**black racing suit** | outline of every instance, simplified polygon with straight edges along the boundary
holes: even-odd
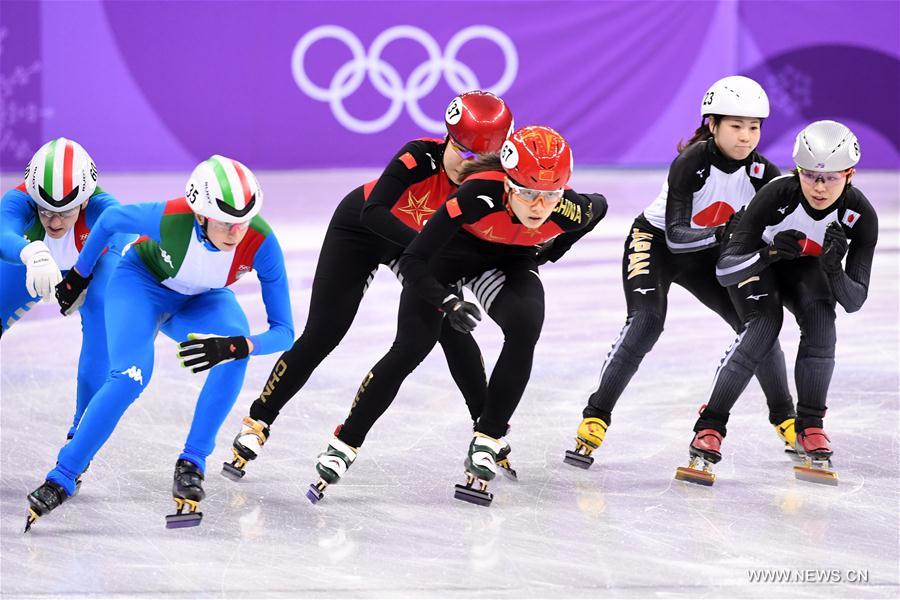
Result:
[[[583,195],[568,190],[547,221],[538,229],[528,229],[517,220],[507,207],[502,173],[480,173],[467,179],[455,196],[439,209],[401,257],[400,268],[405,282],[399,309],[397,335],[390,350],[368,373],[360,386],[349,415],[337,434],[340,440],[353,447],[359,447],[375,422],[392,402],[404,380],[428,354],[438,338],[444,318],[440,308],[449,298],[460,294],[460,285],[473,284],[480,298],[487,298],[486,312],[502,329],[504,336],[503,346],[489,381],[487,402],[477,422],[476,430],[494,438],[502,437],[529,380],[535,346],[541,331],[544,315],[544,293],[538,271],[539,261],[557,259],[606,214],[606,199],[599,194]],[[552,240],[553,244],[546,253],[539,256],[535,246]],[[490,283],[485,283],[484,273],[494,273]]]
[[[443,140],[421,139],[412,141],[399,150],[378,179],[351,191],[338,205],[330,222],[320,253],[313,283],[309,312],[304,330],[291,349],[283,354],[276,363],[261,394],[251,405],[250,417],[272,425],[285,405],[303,386],[320,363],[342,340],[354,319],[363,296],[379,265],[389,265],[396,274],[396,261],[424,224],[457,188],[443,169],[443,154],[446,144]],[[447,326],[440,329],[440,342],[444,350],[451,374],[463,395],[473,420],[481,413],[487,393],[485,372],[480,350],[471,334],[462,334]]]
[[[709,401],[694,430],[714,428],[724,435],[729,413],[762,359],[776,340],[782,326],[784,305],[795,315],[801,334],[795,367],[797,395],[797,432],[809,427],[822,427],[828,390],[834,367],[836,336],[836,301],[849,313],[858,310],[866,299],[874,250],[877,242],[878,220],[873,207],[859,190],[848,184],[835,204],[823,210],[813,209],[803,195],[798,176],[781,177],[765,187],[749,205],[743,218],[733,233],[717,265],[716,274],[722,285],[726,286],[745,326],[717,369]],[[838,263],[829,270],[820,258],[821,252],[829,252],[828,243],[824,242],[826,229],[832,223],[838,223],[850,244],[844,269]],[[802,255],[792,260],[779,260],[771,255],[770,246],[778,232],[797,230],[805,236],[801,243]]]
[[[633,223],[631,234],[626,238],[622,267],[622,277],[627,306],[626,323],[602,366],[598,388],[589,398],[583,417],[598,417],[610,424],[612,410],[645,356],[655,344],[663,330],[667,312],[667,296],[672,282],[682,286],[721,317],[736,331],[741,330],[742,322],[727,293],[715,279],[715,267],[720,251],[718,240],[723,236],[724,224],[751,199],[761,187],[780,174],[777,168],[754,151],[743,161],[733,161],[721,154],[713,139],[692,144],[672,162],[667,180],[659,196]],[[767,399],[770,423],[776,424],[794,415],[787,379],[784,358],[777,341],[756,374]]]

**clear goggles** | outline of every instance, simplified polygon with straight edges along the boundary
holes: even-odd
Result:
[[[208,228],[210,230],[225,234],[235,234],[244,232],[249,228],[250,222],[234,223],[216,220],[211,218],[207,218]]]
[[[73,217],[78,215],[81,207],[77,205],[76,207],[65,211],[53,211],[43,208],[39,208],[38,211],[39,215],[45,219],[49,220],[55,217],[62,219]]]
[[[565,189],[552,190],[548,191],[521,187],[512,182],[511,180],[507,179],[510,191],[516,194],[518,200],[529,206],[536,204],[542,198],[545,206],[551,206],[556,204],[562,199]]]
[[[838,172],[821,172],[808,170],[798,167],[798,173],[807,183],[814,185],[821,181],[826,187],[830,188],[842,183],[850,172],[850,169]]]

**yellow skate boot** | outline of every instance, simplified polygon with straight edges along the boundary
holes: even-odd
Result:
[[[793,460],[801,460],[796,449],[796,444],[795,417],[791,417],[778,424],[773,425],[780,439],[784,442],[785,446],[784,450],[786,454],[790,455]]]
[[[584,469],[588,469],[594,461],[591,455],[594,450],[598,449],[604,440],[608,425],[603,419],[592,417],[583,418],[583,420],[578,428],[575,440],[576,444],[575,450],[567,450],[564,460],[565,463]]]

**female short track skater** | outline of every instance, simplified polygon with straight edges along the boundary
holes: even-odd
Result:
[[[305,329],[292,348],[277,361],[264,388],[243,421],[244,427],[234,440],[232,463],[224,465],[223,474],[234,480],[244,476],[246,463],[259,455],[281,410],[298,393],[321,362],[341,341],[350,327],[365,292],[379,266],[386,265],[397,273],[396,262],[402,252],[462,180],[462,169],[476,157],[497,152],[512,129],[513,117],[505,103],[494,94],[473,90],[454,98],[445,112],[446,135],[444,139],[419,139],[409,142],[399,150],[378,179],[353,190],[339,203],[330,223],[320,252]],[[486,394],[486,378],[479,348],[471,334],[458,332],[444,325],[439,340],[445,353],[451,374],[464,397],[474,421],[481,412]]]
[[[866,299],[873,256],[877,240],[878,220],[875,211],[862,192],[850,184],[861,154],[856,136],[845,126],[833,121],[817,121],[804,128],[796,138],[792,156],[797,167],[793,175],[779,178],[761,190],[746,209],[746,213],[735,229],[716,267],[716,275],[731,296],[745,326],[724,357],[716,373],[710,397],[693,429],[696,433],[690,447],[691,467],[679,469],[675,477],[711,486],[714,478],[708,466],[721,460],[720,448],[732,407],[776,340],[782,326],[784,306],[795,315],[801,334],[795,367],[797,396],[796,449],[808,464],[795,468],[800,479],[836,485],[838,476],[827,468],[832,451],[823,427],[827,395],[834,367],[836,336],[836,302],[848,312],[858,311]]]
[[[759,143],[762,121],[770,114],[767,93],[753,79],[731,75],[714,83],[701,100],[701,124],[689,142],[679,147],[679,154],[672,164],[660,195],[634,222],[623,253],[622,278],[628,312],[625,325],[602,366],[598,389],[590,395],[577,431],[575,451],[566,451],[565,463],[587,469],[593,462],[592,453],[603,443],[614,406],[649,351],[662,333],[667,311],[667,294],[673,282],[685,288],[738,332],[743,325],[726,292],[715,279],[715,267],[726,222],[749,201],[760,188],[780,174],[779,169],[754,150]],[[767,399],[770,421],[787,446],[793,447],[794,409],[787,382],[783,354],[776,340],[756,374]]]
[[[97,170],[90,156],[78,143],[61,137],[42,146],[27,164],[24,183],[5,193],[0,205],[0,336],[41,299],[47,302],[54,301],[54,287],[77,260],[88,235],[101,214],[108,209],[119,205],[118,200],[97,186]],[[109,250],[100,255],[94,274],[94,281],[81,306],[72,306],[68,312],[79,310],[82,328],[82,342],[78,364],[75,413],[66,438],[71,438],[91,398],[104,382],[109,371],[104,314],[104,305],[107,283],[128,237],[116,234],[109,241]]]
[[[460,282],[472,287],[486,313],[503,329],[504,343],[489,382],[487,400],[478,418],[466,461],[468,485],[458,487],[457,498],[488,505],[492,497],[485,487],[495,475],[497,461],[505,445],[501,439],[529,380],[534,351],[544,319],[544,294],[538,271],[539,260],[556,260],[606,214],[606,199],[599,194],[583,195],[564,189],[572,172],[572,152],[560,134],[547,127],[526,127],[515,132],[503,145],[500,156],[502,167],[494,161],[493,170],[471,174],[452,198],[439,208],[400,259],[400,271],[404,278],[396,337],[390,350],[363,379],[350,413],[315,466],[321,478],[307,493],[311,501],[318,502],[326,485],[337,482],[351,464],[371,427],[392,402],[404,380],[431,351],[445,322],[462,332],[470,332],[481,318],[478,307],[462,299]],[[543,256],[537,256],[536,245],[554,240]]]
[[[29,495],[30,511],[28,525],[75,494],[77,477],[112,433],[124,412],[149,384],[153,369],[154,341],[159,330],[174,340],[181,340],[179,358],[195,373],[212,369],[201,390],[186,443],[176,463],[173,488],[178,514],[167,517],[167,527],[197,526],[203,514],[195,511],[205,495],[202,486],[206,458],[214,448],[215,436],[239,394],[250,354],[269,354],[287,349],[294,337],[288,285],[281,248],[270,227],[259,215],[264,195],[253,173],[240,162],[216,155],[197,166],[187,184],[185,196],[168,202],[138,204],[108,209],[96,223],[75,266],[55,289],[62,309],[71,307],[88,286],[98,255],[114,232],[141,232],[145,234],[129,249],[110,281],[106,309],[111,373],[93,399],[71,441],[59,452],[57,466],[48,473],[46,482]],[[270,330],[251,336],[246,317],[228,286],[252,269],[258,272]]]

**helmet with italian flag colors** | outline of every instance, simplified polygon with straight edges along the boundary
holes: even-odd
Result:
[[[97,188],[97,172],[94,162],[81,145],[64,137],[60,137],[43,145],[34,155],[26,167],[25,182],[27,193],[40,207],[55,212],[63,212],[73,208],[89,199]]]
[[[263,199],[262,190],[253,172],[240,162],[220,155],[213,155],[194,169],[185,189],[185,196],[194,213],[219,221],[231,223],[247,223],[260,212]]]

